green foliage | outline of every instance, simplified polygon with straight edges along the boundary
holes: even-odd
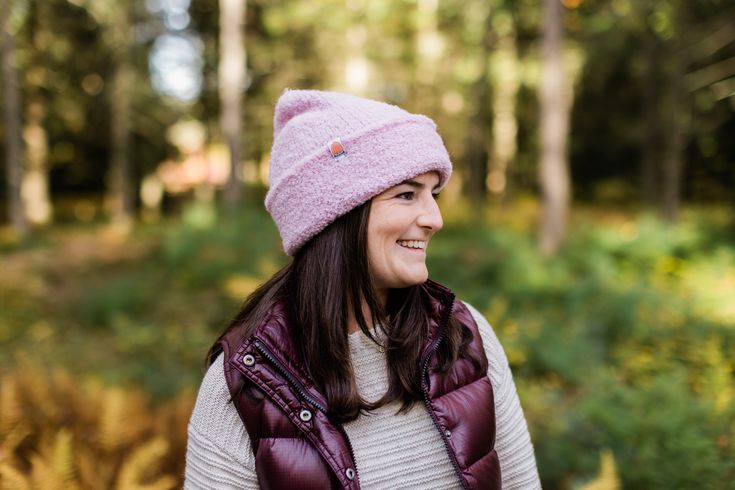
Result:
[[[107,237],[97,229],[84,228],[53,233],[32,249],[9,251],[2,260],[10,264],[0,282],[3,306],[0,310],[0,351],[26,350],[30,345],[40,349],[41,354],[77,370],[87,370],[90,364],[96,365],[104,376],[117,382],[142,382],[157,395],[170,395],[185,387],[198,383],[207,349],[237,310],[239,304],[256,285],[284,264],[273,222],[262,212],[242,212],[203,228],[176,221],[137,229],[132,237],[122,241]],[[11,362],[11,357],[0,356],[0,365]]]
[[[724,450],[721,439],[732,433],[726,421],[732,420],[732,412],[723,417],[713,409],[712,402],[692,392],[686,371],[682,366],[674,372],[663,373],[647,383],[626,382],[611,372],[594,378],[594,386],[605,387],[594,395],[585,397],[580,407],[583,420],[576,437],[580,446],[595,444],[613,448],[622,468],[635,468],[635,471],[624,471],[623,479],[630,488],[725,488],[731,480],[735,467],[732,451]],[[687,471],[680,471],[683,464]]]
[[[79,320],[92,326],[102,326],[108,324],[117,316],[127,311],[139,311],[151,308],[152,304],[156,299],[155,291],[160,290],[160,286],[156,284],[145,270],[135,270],[130,273],[124,271],[109,274],[111,276],[98,278],[94,277],[88,280],[84,293],[78,300],[76,306]]]
[[[558,258],[548,259],[539,254],[528,225],[531,216],[519,208],[485,225],[451,218],[429,246],[429,267],[434,278],[448,285],[487,316],[500,337],[512,367],[532,435],[544,488],[576,488],[592,481],[615,480],[601,469],[600,454],[610,454],[623,488],[731,488],[735,478],[735,390],[735,310],[731,295],[735,281],[735,242],[718,210],[688,211],[683,224],[669,228],[650,216],[604,215],[594,210],[577,210],[571,236]],[[33,351],[39,362],[66,367],[82,379],[141,385],[158,400],[197,386],[201,378],[204,354],[249,292],[286,262],[273,222],[263,211],[245,211],[231,215],[221,214],[205,227],[182,220],[142,226],[128,239],[111,238],[93,228],[59,229],[28,250],[9,250],[3,255],[4,275],[0,280],[3,307],[0,311],[0,369],[16,369],[12,352]]]
[[[432,243],[431,268],[435,277],[450,284],[461,296],[485,312],[501,338],[515,373],[531,428],[545,488],[565,488],[590,478],[597,469],[600,449],[613,450],[624,488],[731,488],[735,475],[735,361],[727,354],[735,349],[735,312],[732,293],[735,282],[735,257],[732,237],[717,216],[702,214],[678,227],[668,227],[647,216],[601,226],[594,216],[580,221],[560,257],[546,261],[535,250],[533,237],[502,226],[480,227],[451,226]]]

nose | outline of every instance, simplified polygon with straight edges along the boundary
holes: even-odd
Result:
[[[421,212],[417,219],[417,225],[432,232],[439,231],[443,226],[443,219],[438,205],[434,197],[435,196],[428,196],[424,201],[421,208]]]

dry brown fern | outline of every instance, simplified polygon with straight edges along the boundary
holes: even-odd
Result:
[[[99,382],[78,379],[63,370],[49,370],[31,362],[29,356],[19,358],[16,371],[0,376],[0,489],[37,490],[71,489],[90,490],[116,488],[122,490],[166,490],[181,486],[186,440],[186,426],[194,401],[194,392],[186,391],[166,402],[154,405],[147,394],[139,389],[106,386]]]
[[[55,393],[54,387],[49,381],[50,372],[39,367],[37,362],[30,355],[24,354],[17,354],[17,367],[14,374],[15,382],[18,387],[19,397],[23,405],[24,418],[32,417],[47,421],[51,421],[55,424],[59,422],[59,404],[48,402]]]
[[[116,490],[170,490],[176,486],[178,480],[170,475],[158,476],[152,479],[151,475],[156,475],[160,462],[165,456],[169,449],[167,441],[160,437],[156,437],[151,440],[135,448],[125,460],[119,472],[116,486]]]
[[[52,438],[43,438],[39,448],[39,452],[31,457],[31,480],[34,488],[48,490],[77,490],[78,486],[75,474],[72,455],[72,432],[65,428],[60,428]]]
[[[5,463],[0,463],[0,490],[32,490],[32,489],[29,477],[10,465]]]
[[[10,431],[23,420],[23,415],[22,404],[19,398],[19,391],[15,379],[9,376],[3,376],[0,379],[0,436],[3,436]]]
[[[119,465],[115,459],[107,457],[101,457],[98,449],[93,446],[90,445],[86,446],[77,447],[74,454],[75,466],[78,472],[80,487],[87,490],[106,489],[112,488],[115,480]]]

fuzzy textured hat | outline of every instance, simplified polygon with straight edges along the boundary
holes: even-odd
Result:
[[[438,171],[440,178],[440,187],[444,186],[451,175],[452,167],[448,154],[432,120],[425,116],[412,114],[396,106],[341,93],[306,90],[286,90],[276,104],[274,119],[274,140],[270,158],[269,190],[264,204],[278,226],[286,254],[294,255],[300,247],[339,217],[387,189],[413,177],[429,171]]]

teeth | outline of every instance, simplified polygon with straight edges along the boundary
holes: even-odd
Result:
[[[397,241],[397,243],[402,246],[410,248],[421,249],[425,249],[426,245],[426,241],[412,240],[401,240]]]

